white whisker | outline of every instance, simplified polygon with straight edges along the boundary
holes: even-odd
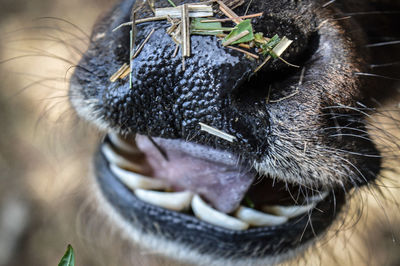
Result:
[[[395,45],[400,44],[400,40],[398,40],[394,41],[382,42],[370,44],[366,45],[366,47],[378,47],[391,45]]]
[[[391,80],[400,81],[400,79],[398,78],[396,78],[385,76],[372,73],[356,72],[353,74],[360,76],[373,77],[386,79]]]

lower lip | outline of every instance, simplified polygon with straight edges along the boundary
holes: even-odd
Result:
[[[308,215],[291,219],[287,223],[277,226],[259,227],[241,231],[231,230],[211,225],[188,214],[171,211],[139,200],[130,190],[117,180],[110,170],[108,162],[99,150],[95,157],[95,169],[96,179],[103,196],[122,217],[127,222],[142,234],[153,235],[164,240],[176,242],[189,248],[195,250],[202,246],[201,252],[212,254],[228,258],[232,256],[244,258],[274,256],[287,253],[292,250],[302,246],[325,231],[330,225],[345,202],[345,194],[339,191],[335,193],[335,200],[329,199],[323,201],[318,204],[310,219]]]

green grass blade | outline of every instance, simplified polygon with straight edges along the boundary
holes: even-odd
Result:
[[[205,20],[209,20],[205,18],[195,18],[193,19],[192,19],[190,28],[192,34],[213,35],[221,34],[225,31],[231,31],[232,29],[233,28],[222,27],[222,26],[221,22],[215,22],[203,23],[200,21]]]
[[[176,7],[176,4],[171,0],[167,0],[170,4],[171,6]]]

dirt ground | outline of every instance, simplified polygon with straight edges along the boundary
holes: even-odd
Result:
[[[130,254],[129,250],[120,250],[106,238],[110,230],[102,227],[90,228],[91,221],[96,219],[91,206],[92,201],[90,185],[89,172],[90,158],[101,135],[84,123],[78,120],[69,105],[67,96],[68,78],[87,45],[91,27],[99,14],[111,5],[113,1],[101,0],[0,0],[0,191],[0,266],[35,265],[49,266],[57,265],[68,243],[72,244],[76,253],[78,266],[103,265],[114,265],[107,258]],[[359,219],[353,212],[360,210],[360,204],[356,204],[348,218],[349,222],[340,227],[341,237],[333,237],[327,245],[323,242],[305,265],[400,265],[400,248],[399,203],[398,175],[387,171],[382,196],[375,190],[355,196],[355,201],[362,201],[362,217],[356,227],[354,220]],[[397,123],[392,131],[399,136]],[[92,238],[101,233],[103,237]],[[399,166],[392,162],[391,167]],[[132,265],[146,264],[137,262]],[[394,107],[399,102],[393,101]],[[382,126],[389,123],[381,122]]]

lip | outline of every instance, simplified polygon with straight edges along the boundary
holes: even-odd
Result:
[[[228,229],[213,225],[198,219],[190,214],[172,211],[143,201],[136,197],[134,193],[122,183],[118,179],[110,169],[110,165],[100,148],[95,155],[95,174],[101,193],[106,200],[133,229],[138,230],[142,234],[153,235],[159,239],[175,242],[201,254],[226,258],[262,258],[274,256],[282,256],[311,242],[322,234],[331,224],[345,203],[345,193],[339,189],[332,192],[324,199],[320,201],[310,213],[289,219],[286,223],[276,226],[255,227],[240,231]],[[162,253],[163,249],[158,251]]]

